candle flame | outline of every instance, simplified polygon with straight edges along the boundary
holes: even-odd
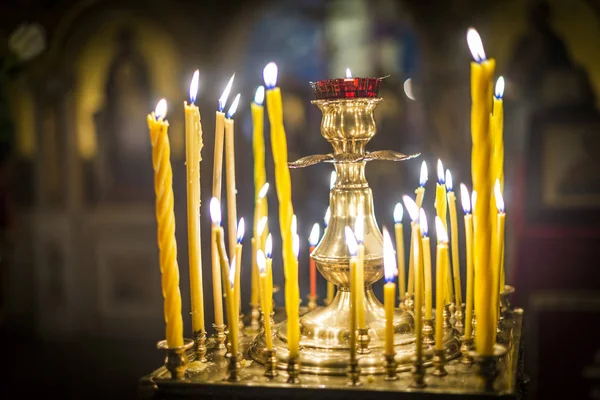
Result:
[[[237,227],[237,232],[236,230],[237,236],[237,242],[240,243],[244,240],[243,239],[245,232],[245,222],[243,216],[239,221]]]
[[[477,199],[477,193],[474,189],[471,196],[472,211],[474,212],[475,210]]]
[[[259,200],[262,200],[266,195],[268,191],[269,187],[269,183],[267,181],[262,187],[259,192],[258,197]]]
[[[272,235],[269,233],[265,242],[265,254],[268,259],[272,258],[272,246],[273,248],[272,241]]]
[[[167,103],[165,99],[163,98],[158,102],[156,107],[155,110],[155,116],[157,120],[161,120],[165,118],[167,113]]]
[[[310,246],[316,246],[318,242],[320,235],[320,227],[318,223],[315,223],[312,228],[309,237],[308,241]]]
[[[262,85],[258,87],[255,93],[254,102],[258,105],[263,105],[264,100],[265,90],[264,85],[263,87]]]
[[[195,103],[195,102],[197,95],[199,83],[199,70],[196,70],[193,75],[193,77],[190,85],[189,94],[191,104]]]
[[[360,214],[361,215],[358,215],[355,221],[355,225],[354,230],[355,236],[359,244],[360,243],[364,243],[364,215]]]
[[[230,268],[229,273],[229,280],[232,288],[234,287],[236,272],[236,255],[234,255],[231,260]]]
[[[277,65],[273,62],[269,62],[265,67],[263,71],[263,78],[267,89],[272,89],[277,86],[278,69]]]
[[[235,98],[226,114],[226,118],[231,119],[237,110],[240,98],[240,94],[238,93]]]
[[[413,199],[407,195],[404,195],[403,198],[404,204],[409,214],[409,216],[412,222],[416,222],[418,220],[419,214],[419,208]]]
[[[256,260],[257,264],[260,274],[265,274],[266,272],[266,258],[264,253],[262,249],[258,249],[256,257]]]
[[[384,274],[386,282],[393,282],[394,279],[398,272],[397,267],[395,254],[391,238],[389,233],[386,227],[384,225],[383,230],[383,242]]]
[[[469,195],[469,191],[464,183],[460,183],[461,197],[461,201],[463,210],[465,214],[470,214],[471,212],[471,200]]]
[[[261,237],[267,225],[268,219],[268,217],[266,216],[262,216],[257,225],[257,235]]]
[[[337,175],[336,171],[332,171],[330,177],[330,190],[334,188],[336,180],[337,180]]]
[[[436,216],[435,219],[436,230],[437,238],[438,242],[443,242],[447,243],[448,241],[448,235],[443,223],[439,216]]]
[[[494,192],[497,209],[499,213],[504,213],[505,209],[505,205],[501,190],[500,183],[498,179],[497,179],[494,186]]]
[[[469,49],[472,55],[474,60],[479,63],[486,60],[486,56],[481,38],[477,31],[473,28],[469,28],[467,32],[467,41]]]
[[[352,78],[352,74],[350,68],[346,68],[346,78]]]
[[[427,218],[425,212],[423,208],[420,209],[419,222],[422,232],[422,236],[427,237],[428,235],[428,223]]]
[[[393,215],[394,222],[397,224],[402,222],[404,211],[404,209],[401,203],[399,201],[395,206],[394,208]]]
[[[293,236],[293,243],[292,241],[293,251],[294,252],[296,259],[297,259],[299,255],[300,245],[300,241],[298,233]]]
[[[328,207],[325,214],[324,219],[324,223],[326,229],[329,224],[331,215],[330,207]]]
[[[446,170],[445,178],[445,182],[446,188],[448,192],[452,192],[453,190],[453,184],[452,175],[449,169]]]
[[[297,218],[295,214],[293,214],[292,217],[290,229],[292,234],[296,234],[297,232]]]
[[[356,256],[358,251],[358,245],[354,234],[352,230],[349,226],[345,226],[345,236],[348,249],[351,256]]]
[[[220,225],[221,223],[221,207],[219,202],[217,198],[216,197],[212,197],[210,201],[209,210],[210,208],[210,214],[212,222],[216,225]]]
[[[231,77],[222,94],[218,101],[218,109],[221,113],[224,110],[229,94],[231,90],[235,75],[235,72]]]
[[[419,185],[422,187],[424,187],[428,179],[428,169],[426,161],[423,161],[421,165],[420,176],[419,181]]]
[[[503,96],[505,88],[505,81],[503,77],[504,76],[500,76],[497,81],[496,83],[495,90],[495,96],[497,99],[501,99]]]
[[[438,158],[437,166],[437,170],[438,182],[440,185],[444,185],[445,181],[445,179],[444,168],[441,160],[439,159]]]

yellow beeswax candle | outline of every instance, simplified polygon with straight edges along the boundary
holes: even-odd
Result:
[[[462,307],[463,302],[459,258],[459,251],[458,228],[456,205],[456,197],[453,188],[453,182],[450,170],[446,170],[446,178],[445,182],[447,191],[447,196],[450,218],[451,238],[450,242],[451,248],[452,273],[454,286],[456,304],[457,308]]]
[[[236,111],[239,103],[240,93],[235,98],[226,115],[225,122],[225,146],[226,168],[226,180],[227,210],[228,231],[229,245],[228,249],[230,254],[235,254],[235,250],[237,242],[237,236],[236,232],[237,222],[237,210],[236,195],[237,191],[236,186],[234,132],[234,122],[232,118]]]
[[[268,186],[266,181],[265,158],[264,125],[264,86],[259,86],[255,93],[254,102],[251,103],[252,125],[252,135],[254,167],[255,206],[253,228],[253,237],[257,238],[257,226],[260,219],[268,214],[267,207],[267,203],[265,198],[266,192],[261,197],[261,193],[266,185],[268,191]],[[258,272],[256,268],[256,251],[261,248],[262,244],[261,239],[257,239],[260,244],[253,250],[252,265],[251,298],[251,304],[256,305],[259,299],[258,280]]]
[[[238,339],[239,329],[235,296],[234,290],[235,262],[230,266],[225,247],[223,230],[221,226],[221,211],[219,202],[214,196],[210,203],[210,212],[212,223],[212,228],[217,244],[218,259],[221,270],[222,282],[225,295],[225,300],[227,316],[229,327],[229,338],[231,353],[238,354]]]
[[[423,200],[425,189],[425,185],[428,179],[428,172],[427,165],[424,160],[421,165],[420,175],[419,180],[419,187],[415,190],[416,198],[416,203],[419,209],[421,208]],[[416,240],[420,241],[420,238],[414,239],[412,235],[412,228],[411,231],[411,242],[409,250],[409,270],[408,279],[407,294],[413,294],[414,290],[414,285],[413,254],[413,240]]]
[[[346,226],[345,229],[345,234],[346,242],[350,256],[349,264],[350,276],[350,321],[349,328],[350,350],[350,358],[355,360],[357,349],[357,339],[356,335],[358,315],[357,314],[357,302],[356,295],[358,291],[357,278],[356,269],[357,271],[358,257],[358,245],[355,236],[350,227]]]
[[[318,243],[320,235],[320,227],[318,223],[315,223],[312,229],[308,239],[309,245],[309,269],[310,291],[310,296],[316,299],[317,293],[316,278],[317,278],[315,261],[310,256]]]
[[[468,191],[465,185],[461,183],[461,201],[464,213],[465,238],[466,248],[466,297],[464,333],[466,338],[472,338],[472,325],[474,294],[474,272],[473,249],[473,222],[471,212],[471,199]]]
[[[269,302],[271,311],[273,311],[272,301],[273,299],[273,285],[272,262],[272,237],[270,233],[265,241],[265,245],[266,267],[267,279],[269,286],[269,294],[270,292]]]
[[[243,248],[242,243],[245,231],[245,223],[244,218],[241,218],[238,223],[236,232],[237,232],[236,237],[237,241],[235,249],[236,264],[235,287],[234,287],[236,295],[236,306],[237,310],[241,315],[241,266],[242,252]]]
[[[426,161],[423,161],[421,165],[419,181],[419,187],[415,190],[416,198],[416,203],[419,208],[423,207],[422,206],[425,189],[426,184],[428,179],[428,170],[427,166]]]
[[[486,58],[481,39],[475,29],[468,29],[467,40],[475,61],[471,63],[471,95],[472,99],[471,120],[472,148],[472,173],[473,189],[477,192],[478,200],[475,204],[473,212],[474,224],[475,300],[475,312],[477,316],[477,327],[475,340],[476,350],[482,356],[493,355],[493,348],[496,336],[496,328],[491,310],[491,299],[489,295],[493,289],[497,292],[497,287],[493,287],[492,269],[490,263],[491,231],[492,220],[490,210],[490,203],[492,194],[491,143],[489,132],[489,127],[491,108],[491,78],[495,69],[495,60]]]
[[[273,346],[272,341],[271,324],[270,317],[271,309],[270,305],[272,294],[269,290],[270,286],[268,281],[267,264],[265,256],[262,250],[259,249],[257,253],[257,265],[259,269],[260,295],[260,300],[264,323],[264,331],[266,343],[266,348],[271,351]]]
[[[216,113],[214,154],[213,165],[212,196],[221,201],[222,181],[222,168],[223,154],[224,132],[224,124],[225,114],[223,111],[232,86],[235,74],[230,79],[221,96],[218,102],[219,107]],[[215,326],[223,326],[223,300],[220,263],[218,257],[217,242],[215,236],[215,230],[211,228],[211,257],[212,273],[213,295],[214,310]]]
[[[445,181],[445,174],[442,162],[438,158],[437,169],[438,180],[436,187],[435,207],[437,215],[439,216],[447,232],[447,201]],[[446,294],[446,302],[448,303],[452,302],[453,297],[452,276],[452,272],[450,271],[450,267],[448,264],[449,271],[447,271],[445,275],[447,288],[445,292]]]
[[[411,219],[412,232],[413,240],[411,245],[413,248],[413,253],[414,285],[414,300],[415,342],[415,356],[417,359],[422,358],[422,348],[423,344],[422,337],[422,333],[423,323],[422,318],[423,296],[422,261],[421,236],[421,230],[419,224],[420,209],[411,197],[404,195],[403,200],[404,204]]]
[[[400,202],[395,205],[393,214],[395,225],[394,224],[395,232],[396,250],[396,254],[398,269],[398,283],[399,297],[400,303],[404,301],[406,293],[406,282],[405,259],[404,248],[403,225],[402,221],[403,217],[403,208]]]
[[[163,98],[157,105],[155,112],[148,115],[147,119],[152,147],[152,157],[155,180],[156,206],[156,216],[158,228],[158,241],[162,287],[162,291],[164,299],[164,314],[166,325],[166,340],[169,348],[183,347],[183,325],[181,311],[181,297],[179,285],[179,270],[177,260],[177,249],[175,233],[174,199],[172,185],[172,170],[170,160],[170,145],[168,137],[168,122],[164,120],[167,110],[167,103]]]
[[[365,312],[364,297],[365,293],[364,278],[364,262],[365,258],[364,235],[364,215],[360,215],[356,217],[354,233],[356,237],[358,245],[358,249],[357,254],[358,260],[356,268],[356,280],[357,290],[356,294],[357,314],[357,323],[358,329],[365,329],[367,328],[365,316]]]
[[[504,201],[501,192],[500,181],[496,179],[496,183],[494,188],[496,207],[497,205],[497,214],[496,231],[494,235],[494,241],[492,249],[492,265],[494,269],[493,273],[494,281],[494,287],[497,290],[492,290],[492,305],[495,316],[495,324],[497,326],[499,305],[499,287],[501,276],[501,264],[504,247],[505,215]]]
[[[436,216],[435,222],[436,226],[437,235],[436,274],[436,318],[435,341],[435,348],[438,350],[443,350],[444,346],[444,334],[443,323],[444,319],[443,315],[444,307],[444,300],[445,296],[444,291],[447,286],[445,283],[445,276],[447,272],[448,256],[448,238],[446,230],[439,216]]]
[[[395,285],[394,280],[397,273],[396,262],[391,238],[385,226],[383,229],[383,245],[384,267],[384,274],[386,283],[384,285],[384,298],[385,320],[385,354],[389,355],[395,353],[394,346],[394,323],[395,301]]]
[[[425,306],[425,319],[432,319],[432,282],[431,257],[430,240],[428,236],[428,225],[426,215],[424,209],[420,208],[420,212],[419,223],[422,235],[421,244],[422,245],[424,278],[424,292],[425,298],[424,302]]]
[[[201,151],[203,147],[201,118],[198,107],[194,104],[198,89],[199,71],[195,70],[190,87],[190,104],[184,101],[185,117],[186,152],[187,196],[188,247],[189,263],[192,329],[195,334],[205,332],[203,284],[201,249],[200,220],[200,171]]]
[[[493,110],[490,129],[493,133],[492,137],[493,139],[492,166],[493,170],[492,179],[499,179],[501,194],[504,192],[504,153],[503,130],[503,124],[504,116],[503,107],[504,79],[501,75],[496,83],[493,101]],[[505,281],[504,254],[504,248],[503,247],[500,257],[500,291],[504,291]],[[492,208],[492,214],[496,210]],[[493,232],[497,232],[497,227]]]

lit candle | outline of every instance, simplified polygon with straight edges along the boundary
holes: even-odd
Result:
[[[335,286],[332,282],[328,281],[327,282],[327,304],[330,304],[333,300],[335,293]],[[329,223],[330,217],[330,207],[328,207],[325,214],[324,219],[324,232],[327,228]],[[332,181],[335,181],[334,177],[335,171],[333,171],[331,177],[332,175]]]
[[[230,254],[235,254],[237,241],[236,227],[237,225],[237,212],[236,195],[237,191],[236,187],[235,170],[234,124],[233,117],[239,104],[240,94],[238,94],[227,112],[225,120],[225,146],[226,168],[226,180],[227,210],[228,231],[229,243],[229,250]]]
[[[242,249],[243,248],[242,243],[245,232],[245,223],[244,218],[241,218],[238,223],[236,231],[236,245],[235,249],[236,267],[235,283],[234,288],[236,295],[236,306],[238,313],[241,313],[241,281],[240,283],[241,271]]]
[[[474,228],[474,251],[475,273],[475,310],[477,317],[477,326],[475,342],[477,352],[483,356],[493,355],[493,350],[496,334],[496,328],[491,310],[491,302],[490,293],[498,288],[492,287],[494,281],[490,264],[491,232],[492,220],[490,206],[492,191],[491,161],[492,151],[492,144],[490,139],[489,128],[491,109],[491,78],[495,69],[495,60],[486,58],[482,42],[478,32],[471,28],[467,34],[468,45],[475,61],[471,63],[471,88],[472,106],[471,113],[472,155],[472,176],[473,188],[477,192],[479,200],[475,205],[473,212],[475,221]]]
[[[202,128],[200,115],[198,107],[194,103],[198,92],[199,71],[195,70],[190,87],[190,104],[184,101],[185,117],[186,152],[187,196],[188,249],[189,261],[190,287],[192,326],[193,333],[197,334],[205,332],[203,285],[201,249],[200,222],[200,169],[201,151],[203,146],[202,137]]]
[[[453,182],[450,170],[446,170],[445,183],[447,191],[447,196],[450,218],[451,238],[450,242],[451,248],[452,273],[454,286],[455,296],[457,307],[462,307],[462,290],[460,272],[459,253],[458,227],[456,205],[456,197],[453,188]]]
[[[358,246],[357,253],[358,259],[356,271],[356,287],[357,323],[359,329],[366,329],[367,327],[365,317],[364,294],[365,289],[364,284],[364,261],[365,257],[364,236],[364,215],[359,215],[356,219],[354,232]]]
[[[260,300],[264,323],[264,331],[267,350],[272,350],[273,345],[272,342],[271,325],[270,316],[272,308],[272,292],[270,289],[273,284],[268,282],[269,276],[267,272],[267,260],[262,250],[259,249],[257,253],[257,263],[259,271],[260,293]]]
[[[152,156],[155,179],[156,207],[156,213],[158,229],[158,241],[162,287],[162,291],[164,299],[164,316],[166,324],[166,337],[168,348],[174,348],[183,346],[183,325],[181,311],[181,297],[179,285],[179,270],[177,260],[177,249],[175,233],[174,199],[172,185],[172,170],[170,160],[170,146],[168,136],[168,122],[164,120],[167,110],[167,103],[163,98],[157,105],[155,112],[148,114],[147,119],[152,147]]]
[[[492,249],[492,260],[494,283],[493,288],[497,289],[492,291],[492,304],[496,319],[495,323],[497,324],[499,304],[498,302],[500,290],[501,268],[501,264],[504,247],[505,217],[505,206],[501,191],[501,185],[499,180],[496,181],[494,188],[495,199],[497,210],[496,227],[496,231],[494,235],[494,241]]]
[[[384,285],[384,298],[385,320],[385,354],[394,354],[394,335],[395,285],[394,280],[397,273],[396,262],[392,242],[389,233],[385,227],[383,229],[383,244],[384,266],[384,274],[386,283]]]
[[[314,250],[318,242],[320,235],[320,228],[318,223],[315,223],[312,229],[308,239],[309,243],[309,264],[310,286],[310,295],[315,299],[317,295],[316,286],[316,266],[314,261],[310,255]]]
[[[228,323],[229,323],[229,341],[231,345],[231,354],[238,354],[238,335],[239,329],[236,305],[234,289],[235,277],[235,262],[230,266],[225,247],[223,229],[221,226],[221,208],[217,198],[213,197],[210,202],[210,214],[212,222],[212,230],[215,238],[219,265],[221,269],[222,283],[225,293],[225,300]]]
[[[423,346],[422,334],[423,322],[422,318],[423,296],[423,289],[421,265],[421,235],[419,223],[419,208],[413,199],[405,195],[403,198],[404,204],[411,219],[412,233],[413,239],[412,244],[414,257],[413,262],[415,283],[414,292],[414,318],[415,340],[415,357],[418,359],[422,358]]]
[[[272,303],[273,297],[273,285],[272,262],[272,247],[273,249],[272,240],[272,235],[269,233],[265,242],[265,251],[267,270],[266,270],[268,277],[267,277],[269,285],[269,290],[271,302],[271,311],[273,311]]]
[[[498,78],[496,83],[493,104],[493,111],[490,129],[493,135],[493,147],[492,166],[493,170],[492,179],[499,179],[501,194],[504,192],[504,153],[503,130],[503,122],[504,118],[503,105],[503,96],[505,84],[503,76]],[[500,290],[503,291],[505,286],[504,249],[502,249],[500,260],[500,272],[501,276],[500,281]],[[494,212],[495,210],[490,211]]]
[[[424,280],[425,282],[424,287],[425,301],[424,299],[425,307],[425,319],[432,319],[432,282],[431,257],[430,240],[428,236],[428,225],[426,215],[424,209],[420,209],[419,223],[422,235],[421,241],[423,256]]]
[[[416,196],[416,203],[419,208],[421,208],[423,200],[425,189],[425,185],[428,179],[428,170],[427,165],[425,161],[423,161],[421,167],[419,181],[419,187],[415,190]],[[408,294],[412,294],[414,291],[414,287],[413,252],[413,238],[411,234],[411,243],[409,251],[409,267],[408,286],[407,290]],[[415,240],[419,240],[418,238]]]
[[[403,229],[403,225],[402,221],[404,212],[401,203],[397,203],[394,208],[393,215],[395,224],[394,226],[395,230],[396,252],[398,271],[398,276],[399,298],[402,303],[404,301],[406,292],[406,279],[404,246]]]
[[[266,199],[265,197],[269,188],[269,183],[265,182],[257,195],[257,198],[255,202],[253,234],[251,241],[252,246],[251,281],[251,305],[258,305],[259,299],[259,280],[256,262],[256,254],[259,249],[263,249],[264,243],[264,238],[266,238],[265,229],[267,220],[267,216],[262,214],[266,206]]]
[[[437,242],[436,267],[436,318],[435,341],[435,348],[438,350],[444,350],[444,343],[443,345],[444,336],[443,323],[444,319],[443,315],[444,307],[445,276],[448,270],[447,265],[449,260],[448,255],[448,238],[447,231],[438,215],[435,219]]]
[[[474,273],[473,250],[473,225],[471,201],[468,190],[464,184],[461,184],[461,202],[464,213],[465,236],[466,250],[466,299],[465,322],[465,338],[471,338],[472,334],[472,316],[474,296]]]
[[[232,86],[235,74],[230,79],[221,96],[218,102],[218,109],[216,113],[215,132],[214,159],[213,169],[212,196],[221,201],[222,176],[223,147],[224,139],[224,124],[225,114],[223,111]],[[218,258],[218,249],[216,245],[215,230],[211,228],[211,255],[212,273],[213,295],[215,326],[223,326],[223,314],[221,272],[220,264]]]
[[[286,308],[288,327],[288,349],[292,358],[297,358],[299,349],[299,337],[292,333],[299,329],[299,292],[296,257],[293,253],[293,237],[291,231],[291,222],[293,213],[290,175],[288,167],[288,158],[287,141],[283,121],[283,116],[281,92],[277,85],[277,65],[271,61],[264,69],[263,74],[266,89],[267,107],[271,131],[271,147],[275,166],[276,190],[279,203],[279,218],[282,241],[282,250],[285,280]],[[290,330],[290,324],[295,325]]]
[[[345,229],[345,236],[350,256],[349,266],[350,274],[350,325],[349,329],[350,339],[350,359],[356,359],[357,343],[356,331],[357,327],[357,308],[356,295],[358,291],[357,286],[357,278],[356,273],[358,261],[358,245],[355,236],[350,227],[346,226]]]
[[[436,186],[435,207],[437,215],[439,216],[447,232],[447,204],[445,180],[445,175],[443,165],[440,159],[438,159],[437,168],[437,172],[438,180]],[[451,303],[453,295],[452,280],[452,273],[450,270],[445,273],[446,279],[447,289],[445,293],[446,295],[446,303]]]

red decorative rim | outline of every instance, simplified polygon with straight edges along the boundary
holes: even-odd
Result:
[[[365,98],[372,98],[377,97],[380,83],[385,77],[379,78],[341,78],[325,80],[321,80],[316,82],[310,82],[316,99],[321,100],[330,99],[328,100]]]

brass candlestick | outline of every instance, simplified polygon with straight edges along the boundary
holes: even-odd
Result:
[[[439,377],[446,376],[448,374],[445,368],[445,362],[446,364],[445,355],[445,349],[434,349],[434,355],[432,360],[434,368],[432,375]]]
[[[435,336],[434,323],[432,318],[427,318],[423,320],[423,341],[425,345],[432,346],[435,342]]]
[[[207,351],[206,342],[206,331],[196,331],[193,333],[194,339],[194,349],[195,361],[206,362],[206,358],[205,356]]]
[[[309,294],[307,298],[308,298],[308,305],[307,305],[309,310],[315,310],[317,307],[317,302],[318,298],[315,294],[315,296],[313,296]]]
[[[471,365],[473,361],[472,353],[474,349],[474,341],[473,337],[467,337],[463,335],[461,338],[461,346],[460,350],[462,355],[460,362],[464,364]]]
[[[297,357],[289,357],[287,367],[288,378],[286,382],[292,384],[296,384],[300,383],[299,375],[300,371],[300,369],[298,365],[298,361]]]
[[[181,380],[185,378],[185,371],[187,370],[188,362],[187,350],[191,349],[194,344],[194,341],[190,339],[184,339],[184,345],[174,348],[169,348],[166,340],[159,341],[156,348],[166,351],[165,366],[167,370],[171,373],[171,379],[176,380]]]
[[[266,360],[264,376],[271,379],[278,376],[277,367],[277,362],[276,351],[275,349],[269,350],[270,349],[265,349]]]
[[[391,354],[385,354],[385,362],[386,376],[385,380],[388,381],[393,381],[398,380],[397,370],[397,363],[395,360],[395,353]]]
[[[348,375],[349,379],[348,386],[354,386],[354,387],[363,385],[362,384],[360,380],[360,368],[358,364],[358,359],[355,357],[351,356],[350,359],[348,369]]]
[[[251,310],[251,318],[250,325],[245,328],[245,332],[250,335],[254,335],[260,332],[260,322],[259,324],[260,313],[259,306],[255,304],[250,304]]]
[[[240,375],[241,365],[241,360],[242,358],[240,354],[233,354],[229,353],[225,356],[228,358],[228,369],[227,367],[228,375],[228,381],[240,381],[241,379]]]
[[[226,330],[226,326],[225,324],[217,325],[213,324],[213,327],[215,331],[215,336],[217,343],[217,348],[220,350],[226,350],[226,341],[227,337]]]
[[[405,298],[404,305],[404,309],[407,311],[413,311],[414,307],[414,294],[407,294]]]
[[[425,371],[422,357],[415,357],[413,362],[413,366],[411,371],[412,377],[412,381],[410,385],[411,388],[415,388],[419,389],[423,388],[427,386],[424,381]]]
[[[504,346],[495,343],[493,351],[494,351],[493,355],[481,355],[476,352],[472,352],[471,354],[477,366],[477,373],[482,381],[484,390],[489,393],[493,393],[496,392],[495,387],[495,382],[500,372],[499,365],[500,359],[506,354],[507,350]]]
[[[369,331],[368,326],[367,328],[361,329],[357,329],[357,335],[358,353],[361,354],[368,354],[371,352],[369,348],[370,339],[368,331]]]
[[[455,328],[461,336],[464,334],[464,314],[463,310],[465,306],[464,304],[460,305],[462,306],[456,307],[455,315],[455,319],[456,321],[454,325]]]

